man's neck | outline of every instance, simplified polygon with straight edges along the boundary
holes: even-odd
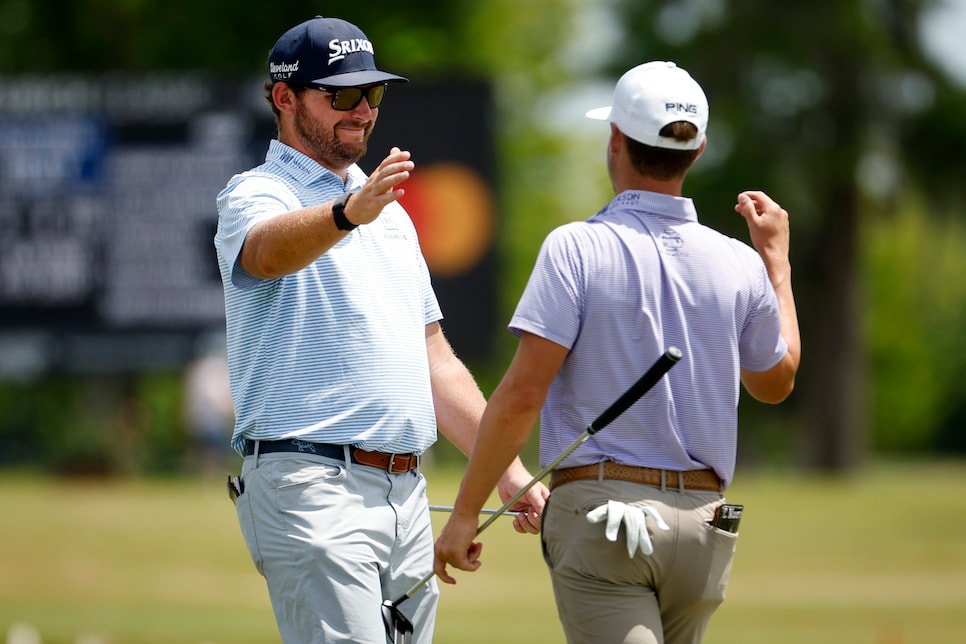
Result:
[[[632,173],[627,176],[615,180],[614,184],[615,194],[619,194],[624,191],[629,190],[640,190],[664,194],[672,196],[682,196],[683,188],[683,178],[671,180],[661,180],[650,177],[640,175],[636,173]]]
[[[341,178],[344,184],[347,182],[348,170],[351,165],[340,164],[337,168],[332,162],[327,159],[320,158],[299,139],[292,136],[280,135],[277,139],[281,142],[315,161],[320,165],[335,174]]]

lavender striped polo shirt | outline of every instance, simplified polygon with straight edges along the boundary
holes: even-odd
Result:
[[[781,335],[778,303],[761,258],[751,247],[699,223],[692,200],[644,191],[623,191],[605,209],[586,221],[569,223],[556,229],[545,239],[530,278],[509,326],[514,333],[529,332],[571,349],[551,386],[541,416],[540,459],[546,465],[564,451],[604,409],[641,376],[669,345],[682,349],[684,358],[641,400],[569,456],[559,467],[569,467],[609,460],[624,464],[679,470],[713,468],[727,486],[734,476],[740,368],[761,372],[775,366],[788,349]]]

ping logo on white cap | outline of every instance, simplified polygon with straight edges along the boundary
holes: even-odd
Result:
[[[686,71],[670,61],[650,61],[629,70],[617,81],[611,107],[596,108],[587,112],[587,118],[612,121],[626,136],[650,146],[674,149],[695,150],[702,144],[708,125],[708,101],[701,87]],[[687,141],[661,136],[661,132],[666,125],[678,121],[693,123],[697,131],[697,136]]]
[[[687,114],[693,116],[698,116],[698,106],[692,103],[683,104],[685,103],[666,102],[665,105],[665,111],[669,113],[682,114]]]

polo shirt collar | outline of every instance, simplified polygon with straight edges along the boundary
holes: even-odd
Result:
[[[345,186],[340,177],[317,162],[313,159],[276,139],[271,139],[267,156],[267,160],[275,161],[288,169],[293,180],[300,185],[309,186],[317,183],[332,184],[340,189],[353,189],[365,182],[365,174],[354,164],[349,168],[347,181]]]
[[[641,190],[626,190],[617,195],[608,205],[604,213],[611,210],[618,211],[639,211],[687,221],[698,221],[697,212],[692,199],[687,197],[681,197]]]

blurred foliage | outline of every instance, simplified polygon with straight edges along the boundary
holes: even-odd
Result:
[[[962,431],[964,406],[963,385],[966,366],[962,329],[966,328],[966,284],[961,277],[966,274],[966,221],[929,210],[921,201],[904,203],[895,216],[876,223],[867,238],[867,272],[870,277],[868,325],[875,385],[872,404],[875,431],[873,447],[880,451],[900,453],[921,452],[932,449],[966,452],[966,437]]]
[[[729,207],[741,189],[764,188],[788,209],[792,218],[792,257],[804,355],[795,394],[776,412],[787,420],[774,425],[778,431],[796,430],[797,436],[770,441],[789,444],[804,465],[845,471],[859,465],[867,447],[883,444],[881,433],[907,432],[910,423],[897,427],[883,405],[901,407],[931,429],[914,432],[905,443],[928,449],[928,435],[945,422],[949,402],[923,390],[929,381],[910,377],[916,370],[941,380],[946,373],[923,356],[909,356],[916,364],[905,374],[880,369],[881,350],[867,334],[866,315],[890,309],[895,302],[865,302],[882,291],[868,289],[882,278],[867,271],[874,263],[863,258],[870,236],[889,235],[890,220],[903,216],[904,200],[917,195],[926,203],[913,218],[942,206],[952,217],[961,217],[966,192],[948,152],[966,145],[961,116],[966,108],[966,93],[925,55],[919,28],[923,12],[938,4],[929,0],[824,0],[772,3],[765,0],[709,1],[619,0],[630,37],[612,60],[612,76],[645,59],[675,60],[700,80],[711,100],[709,148],[684,187],[694,197],[705,222],[743,240],[748,235]],[[877,328],[888,324],[896,335],[907,334],[908,315],[875,320]],[[926,275],[915,270],[900,276],[905,288],[922,292]],[[776,411],[753,404],[742,409],[745,418],[772,417]],[[966,393],[957,382],[944,395],[962,400]],[[951,298],[945,311],[966,309],[966,300]],[[914,322],[933,335],[943,330],[928,320]],[[923,415],[923,399],[936,403]],[[930,252],[922,245],[911,252]]]
[[[167,0],[0,0],[0,69],[5,73],[91,73],[206,70],[233,76],[262,73],[269,48],[285,29],[316,14],[338,16],[359,24],[377,45],[377,61],[392,71],[415,78],[485,78],[495,87],[503,301],[500,319],[508,320],[546,232],[564,222],[588,217],[612,196],[604,162],[605,130],[573,127],[580,117],[573,97],[592,79],[610,88],[624,69],[649,59],[675,60],[700,80],[711,100],[710,147],[685,184],[705,222],[745,240],[744,224],[730,209],[739,190],[757,188],[770,192],[792,212],[795,277],[805,347],[800,390],[780,409],[742,402],[742,452],[748,460],[794,459],[810,442],[835,440],[824,425],[834,420],[833,432],[852,432],[859,444],[892,451],[965,450],[966,398],[961,330],[966,314],[963,213],[964,192],[952,151],[966,147],[966,95],[924,56],[917,32],[920,14],[935,3],[928,0],[792,0],[779,5],[765,0],[535,0],[531,2],[450,0],[350,3],[296,0],[287,3]],[[72,462],[115,472],[178,470],[187,439],[180,415],[180,374],[163,373],[97,378],[54,377],[0,386],[0,464],[42,457],[42,466],[64,470]],[[498,351],[487,364],[471,365],[485,393],[493,391],[516,346],[512,335],[503,332]],[[441,443],[441,458],[455,451]]]
[[[185,469],[189,439],[182,417],[182,390],[181,373],[149,373],[115,375],[55,376],[31,383],[5,384],[0,390],[0,465],[13,464],[46,470],[68,476],[104,476],[171,473]]]

